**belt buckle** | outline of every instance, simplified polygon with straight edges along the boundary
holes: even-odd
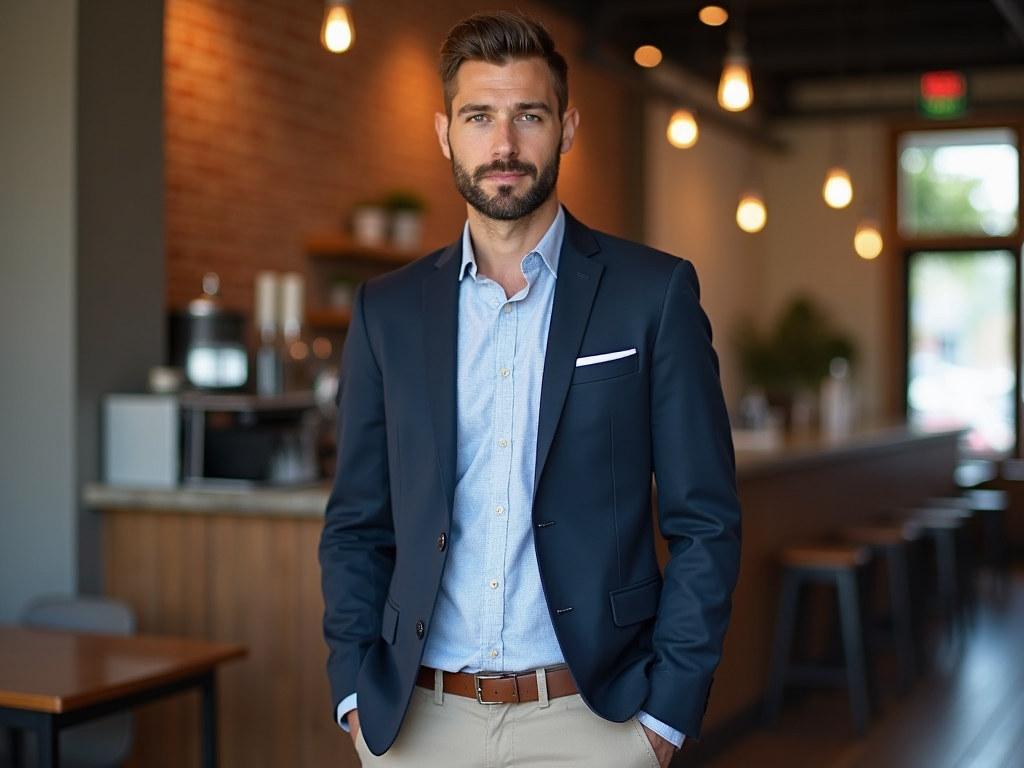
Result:
[[[515,701],[518,702],[519,698],[518,684],[517,675],[508,673],[499,673],[497,674],[474,674],[474,686],[478,703],[485,705],[491,705],[504,703],[499,701],[484,701],[482,697],[482,690],[481,681],[486,680],[507,679],[511,678],[513,683],[513,696]]]

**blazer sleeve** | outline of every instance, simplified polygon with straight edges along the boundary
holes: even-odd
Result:
[[[651,690],[643,709],[664,722],[677,724],[687,736],[698,738],[714,672],[718,664],[731,611],[731,596],[738,576],[741,532],[741,514],[736,487],[734,454],[729,419],[721,388],[717,355],[712,346],[710,323],[699,302],[699,283],[691,263],[680,260],[670,279],[652,355],[651,409],[653,453],[659,528],[668,545],[669,555],[654,633],[655,662],[650,674]]]
[[[319,549],[324,610],[323,630],[329,653],[327,667],[334,709],[342,699],[356,691],[356,678],[368,648],[380,634],[387,588],[394,568],[395,544],[389,488],[385,409],[381,369],[372,347],[366,314],[365,283],[357,291],[341,364],[336,422],[338,451],[335,478],[328,501]]]

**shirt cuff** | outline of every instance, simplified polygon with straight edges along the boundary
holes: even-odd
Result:
[[[681,747],[686,737],[682,732],[678,731],[643,711],[637,713],[637,718],[640,723],[656,733],[663,738],[670,742],[678,749]]]
[[[350,728],[347,716],[349,712],[357,708],[356,697],[356,693],[352,693],[341,701],[338,706],[336,712],[336,719],[338,723],[346,732],[350,732]]]

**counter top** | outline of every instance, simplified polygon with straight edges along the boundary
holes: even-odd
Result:
[[[83,490],[83,501],[92,508],[104,510],[125,509],[190,513],[224,513],[260,515],[264,516],[323,517],[330,486],[327,482],[311,485],[295,486],[230,486],[217,484],[160,488],[122,487],[95,483],[86,484]]]
[[[943,442],[953,435],[958,435],[962,430],[925,432],[903,424],[866,427],[841,437],[827,437],[814,433],[794,436],[789,434],[775,448],[736,450],[737,476],[739,480],[769,474],[776,474],[821,463],[852,460],[869,455],[876,456],[907,450],[910,446],[934,441]]]
[[[325,481],[317,484],[297,486],[236,486],[213,483],[206,485],[186,485],[175,488],[139,488],[90,483],[83,488],[83,499],[90,508],[105,510],[121,509],[192,513],[224,513],[295,517],[323,517],[331,483]],[[776,447],[759,450],[737,450],[737,476],[740,483],[747,479],[782,474],[816,465],[852,460],[870,455],[875,457],[890,452],[906,450],[910,445],[935,440],[947,440],[951,432],[924,433],[899,425],[863,429],[841,439],[825,439],[815,435],[789,436]]]

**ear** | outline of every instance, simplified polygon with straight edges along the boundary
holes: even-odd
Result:
[[[576,131],[579,121],[579,111],[574,107],[567,108],[562,120],[562,137],[560,151],[563,154],[569,151],[572,147]]]
[[[443,154],[447,159],[451,160],[451,152],[448,137],[448,133],[449,121],[445,113],[435,113],[435,129],[437,133],[440,146]]]

